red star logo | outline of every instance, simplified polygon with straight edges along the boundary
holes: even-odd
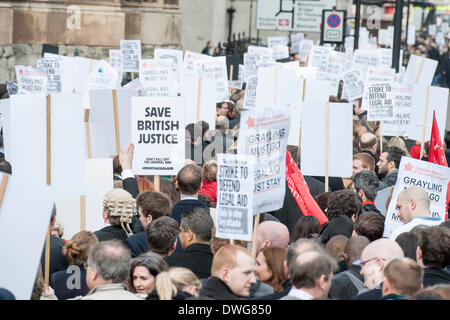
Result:
[[[248,128],[251,128],[255,126],[255,119],[254,119],[250,117],[249,117],[247,121],[246,122],[248,126]]]
[[[19,73],[22,74],[23,74],[23,70],[19,70]]]
[[[147,67],[146,63],[143,63],[142,67],[143,65],[143,68],[145,68]]]
[[[406,171],[412,171],[412,170],[414,166],[409,163],[406,163],[404,167]]]

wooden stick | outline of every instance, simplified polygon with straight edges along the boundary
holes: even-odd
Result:
[[[49,285],[50,267],[50,240],[51,230],[49,225],[48,229],[45,246],[45,256],[44,275],[44,281],[45,285]]]
[[[422,159],[424,152],[425,135],[426,131],[427,119],[428,114],[429,102],[430,86],[427,86],[426,97],[426,101],[424,113],[424,120],[422,134],[421,148],[420,152],[420,156],[419,160]]]
[[[234,239],[230,239],[230,243],[231,245],[235,245],[235,240]]]
[[[201,94],[201,88],[202,78],[203,77],[199,76],[198,83],[198,92],[197,101],[196,118],[196,122],[200,120],[200,112]]]
[[[160,190],[160,175],[155,175],[154,178],[154,185],[155,191],[159,192]]]
[[[299,142],[298,146],[299,146],[298,152],[300,152],[301,145],[302,129],[302,123],[301,119],[302,115],[300,113],[300,123],[299,138]],[[302,98],[302,102],[304,102],[305,98],[306,83],[306,79],[303,79],[303,85]]]
[[[133,81],[135,79],[134,72],[131,72],[131,80]]]
[[[232,93],[232,88],[233,90],[232,85],[233,71],[233,67],[234,67],[231,63],[230,68],[230,78],[229,83],[230,89],[230,93]]]
[[[46,139],[47,147],[47,155],[46,168],[47,172],[46,181],[47,185],[51,185],[51,96],[47,94],[46,103],[46,124],[47,128],[46,129],[47,135]]]
[[[329,102],[327,102],[326,104],[326,108],[325,123],[326,121],[325,127],[326,125],[325,132],[325,192],[328,192],[329,188]]]
[[[380,141],[380,156],[383,152],[383,142],[382,127],[382,121],[380,121],[379,131]]]
[[[259,226],[260,216],[260,214],[257,214],[255,217],[255,222],[253,230],[252,245],[252,257],[255,258],[256,258],[257,234]]]
[[[422,56],[422,58],[419,66],[418,73],[417,72],[415,83],[419,83],[418,82],[423,66],[425,57]]]
[[[92,147],[91,136],[90,123],[88,122],[85,123],[86,129],[86,133],[87,145],[88,159],[92,159]]]
[[[7,184],[9,178],[9,174],[4,173],[0,184],[0,208],[4,197],[4,195],[6,190]]]
[[[120,154],[120,149],[121,151],[120,145],[120,141],[119,122],[118,110],[117,95],[117,91],[118,90],[114,89],[112,91],[113,98],[114,118],[115,129],[116,145],[116,150],[117,154]]]
[[[86,195],[80,195],[80,230],[86,230]]]
[[[87,122],[85,123],[89,122],[90,109],[86,108],[85,111],[85,117],[84,122]]]

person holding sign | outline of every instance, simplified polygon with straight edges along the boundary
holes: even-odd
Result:
[[[422,187],[413,186],[404,190],[398,195],[397,200],[398,216],[403,223],[403,224],[395,229],[389,238],[395,240],[401,233],[409,231],[416,226],[421,224],[429,226],[434,226],[440,224],[443,220],[439,217],[432,217],[429,210],[430,206],[430,200],[428,194]]]
[[[382,190],[396,184],[398,173],[399,164],[400,164],[401,157],[405,155],[404,151],[399,148],[395,147],[387,147],[380,156],[380,158],[377,164],[378,170],[378,176],[384,177],[380,181],[379,186],[379,190]]]

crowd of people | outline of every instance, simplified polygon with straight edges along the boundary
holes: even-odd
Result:
[[[379,191],[396,185],[401,156],[420,158],[420,142],[400,137],[378,137],[379,123],[367,121],[367,113],[360,109],[361,99],[354,104],[352,177],[330,177],[329,190],[325,190],[324,177],[304,176],[308,189],[329,221],[322,226],[317,217],[304,215],[287,187],[283,207],[278,210],[261,214],[256,239],[250,242],[217,238],[215,234],[215,214],[217,198],[217,166],[216,157],[218,153],[237,153],[241,112],[245,95],[245,84],[242,90],[235,90],[229,100],[216,103],[216,127],[210,128],[208,123],[201,121],[186,125],[186,163],[176,176],[161,177],[159,190],[155,190],[154,176],[135,176],[132,170],[133,144],[113,158],[114,189],[104,195],[102,218],[107,226],[99,230],[83,230],[64,240],[64,227],[57,220],[57,209],[52,212],[49,268],[50,280],[47,285],[42,279],[46,268],[44,249],[31,299],[120,300],[309,300],[313,299],[354,300],[450,300],[450,222],[430,216],[428,195],[422,188],[410,187],[399,194],[396,204],[402,225],[388,238],[383,237],[386,217],[374,202]],[[436,81],[446,87],[450,82],[450,66],[447,46],[439,53],[431,39],[419,37],[411,52],[440,60]],[[288,146],[288,150],[301,172],[300,153],[298,146]],[[450,164],[450,131],[444,133],[445,154]],[[6,289],[0,289],[1,299],[14,299],[14,295]],[[204,51],[209,52],[213,45],[210,41]],[[426,144],[422,159],[427,160]],[[331,96],[330,101],[344,101]]]

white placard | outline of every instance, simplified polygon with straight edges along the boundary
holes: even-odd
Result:
[[[327,71],[321,74],[319,80],[325,80],[329,82],[331,88],[330,95],[338,96],[339,83],[342,78],[342,73],[345,69],[344,70],[345,62],[344,64],[346,58],[344,53],[335,51],[331,51],[330,56],[329,54],[326,70]]]
[[[431,85],[438,63],[438,61],[431,59],[426,58],[422,56],[411,55],[409,59],[405,74],[401,80],[405,83],[412,84]]]
[[[276,45],[272,47],[271,47],[273,54],[273,60],[279,60],[289,58],[289,47],[287,46],[280,45]]]
[[[304,38],[304,33],[296,33],[290,35],[291,40],[291,44],[292,52],[293,54],[298,53],[299,53],[300,49],[300,44],[301,42]]]
[[[109,63],[120,75],[121,73],[121,64],[122,66],[121,58],[122,60],[121,54],[121,50],[119,50],[109,49]]]
[[[206,59],[210,59],[213,58],[208,55],[201,54],[193,52],[187,51],[186,51],[184,56],[183,65],[184,65],[184,69],[189,72],[193,72],[195,71],[194,66],[195,61],[198,60]]]
[[[326,73],[329,56],[332,50],[328,47],[320,46],[314,46],[311,50],[309,57],[308,67],[313,67],[317,69],[319,79],[321,79],[321,75],[325,73]]]
[[[384,120],[382,123],[382,131],[383,135],[390,136],[407,136],[408,132],[408,128],[411,116],[412,110],[412,86],[404,84],[398,83],[392,83],[392,100],[394,108],[394,117],[389,120]]]
[[[244,79],[244,66],[240,64],[239,63],[238,80],[232,80],[232,84],[231,87],[240,90],[242,90]]]
[[[139,62],[141,59],[141,40],[120,40],[121,56],[122,56],[121,63],[121,68],[122,72],[139,72]]]
[[[170,49],[156,48],[154,51],[154,59],[158,61],[171,61],[171,64],[174,66],[177,73],[181,73],[183,65],[183,51],[181,50]]]
[[[90,90],[90,100],[91,106],[89,116],[89,122],[95,124],[103,124],[107,128],[109,156],[118,155],[119,151],[116,146],[116,135],[113,98],[113,90]],[[139,95],[136,91],[122,89],[116,91],[117,95],[118,127],[118,131],[120,138],[120,149],[125,150],[131,142],[131,97]]]
[[[373,83],[390,83],[394,82],[395,74],[395,69],[391,68],[378,68],[368,67],[366,77],[364,88],[364,92],[361,107],[362,110],[367,110],[368,108],[367,104],[368,98],[368,87]]]
[[[116,89],[118,81],[119,76],[117,71],[113,67],[103,60],[100,60],[95,62],[89,73],[87,84],[87,90],[104,89]]]
[[[392,186],[378,191],[376,197],[374,201],[376,207],[380,212],[383,216],[386,216],[387,209],[386,207],[386,203],[387,199],[391,196],[392,190],[394,187]]]
[[[449,89],[440,87],[428,86],[414,85],[412,92],[412,111],[411,120],[408,127],[408,138],[415,140],[422,141],[423,127],[426,124],[425,137],[425,141],[428,141],[431,135],[431,131],[433,119],[433,111],[435,111],[436,118],[439,130],[439,132],[445,132],[445,122],[447,118],[448,96]],[[427,98],[427,92],[429,89],[428,96],[428,101]],[[426,108],[428,109],[426,115],[425,112]]]
[[[436,35],[436,31],[437,29],[435,24],[432,24],[428,25],[428,33],[433,36]]]
[[[47,93],[47,77],[45,73],[40,69],[32,67],[24,66],[15,66],[18,88],[18,94],[24,94]]]
[[[400,162],[397,180],[386,216],[385,223],[385,227],[383,236],[389,238],[393,236],[392,232],[403,223],[397,218],[397,199],[400,192],[412,186],[421,187],[426,191],[430,199],[430,212],[432,217],[439,217],[444,220],[445,213],[447,188],[450,178],[450,168],[404,156],[403,155]]]
[[[393,109],[392,88],[390,83],[379,83],[371,82],[367,87],[367,104],[368,108],[367,119],[369,121],[377,121],[391,119],[393,118]]]
[[[350,101],[353,101],[357,99],[362,97],[364,93],[364,84],[363,77],[359,69],[354,69],[343,73],[344,88],[346,95]]]
[[[180,97],[159,98],[145,97],[132,97],[132,112],[131,127],[132,141],[135,146],[135,151],[133,159],[133,171],[135,174],[152,175],[176,175],[180,169],[184,166],[185,152],[184,98]]]
[[[302,110],[302,129],[301,152],[301,170],[303,175],[324,176],[326,172],[325,167],[326,157],[325,146],[325,142],[326,133],[328,133],[328,175],[339,177],[350,177],[352,172],[352,153],[353,149],[352,144],[352,114],[353,106],[349,103],[329,103],[329,126],[327,131],[326,126],[326,107],[327,103],[303,103]]]
[[[0,263],[0,271],[2,275],[0,278],[0,287],[7,289],[12,292],[17,300],[30,300],[42,254],[54,202],[54,197],[49,187],[42,185],[36,185],[27,179],[23,180],[19,179],[15,176],[10,176],[6,188],[3,200],[0,209],[0,253],[2,257],[2,263]],[[26,235],[26,242],[23,236]]]
[[[307,39],[303,39],[300,44],[299,50],[299,54],[302,62],[307,63],[305,62],[307,61],[314,44],[313,40]]]
[[[61,80],[62,68],[60,59],[46,58],[39,58],[37,61],[37,68],[41,69],[45,73],[47,77],[47,93],[56,93],[61,92]]]
[[[290,110],[286,108],[277,108],[279,109],[250,110],[241,112],[240,129],[240,139],[238,139],[238,154],[244,154],[256,157],[254,191],[254,199],[253,214],[261,213],[276,210],[283,206],[285,191],[285,163],[287,140],[289,134],[290,118]]]
[[[131,90],[134,91],[138,92],[138,95],[141,96],[145,96],[146,94],[145,90],[140,81],[139,78],[135,78],[135,79],[129,82],[125,85],[124,84],[123,89]]]
[[[407,44],[410,45],[414,45],[415,43],[415,25],[411,25],[411,23],[408,28],[408,35]]]
[[[255,109],[256,107],[256,97],[258,81],[258,77],[250,77],[247,82],[246,85],[246,90],[244,98],[244,109]]]
[[[140,61],[140,67],[139,72],[141,85],[143,86],[145,90],[146,96],[153,97],[177,97],[177,75],[176,71],[172,66],[167,63],[159,61],[152,59],[144,59]]]
[[[226,64],[226,56],[216,57],[206,60],[197,60],[195,63],[197,69],[200,70],[200,75],[203,77],[214,79],[216,80],[216,102],[220,102],[228,99],[230,95],[229,88],[228,78]]]
[[[253,196],[254,172],[254,157],[244,156],[245,155],[225,154],[222,153],[217,155],[218,168],[217,169],[217,206],[215,219],[216,232],[215,236],[219,238],[232,239],[250,241],[252,236],[253,222]]]
[[[267,37],[267,47],[269,48],[273,48],[273,47],[278,45],[281,46],[287,46],[289,41],[289,37],[287,36],[282,36],[278,37]]]

